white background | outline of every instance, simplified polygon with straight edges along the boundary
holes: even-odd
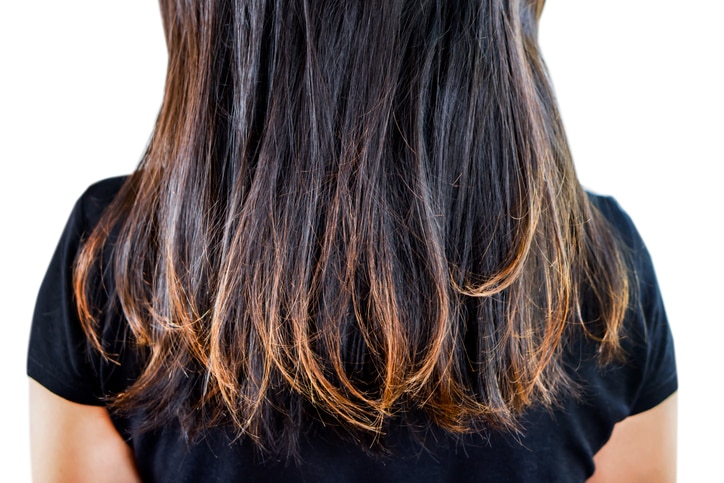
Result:
[[[724,6],[716,0],[605,0],[548,0],[541,23],[541,44],[553,78],[581,181],[588,189],[615,196],[635,220],[654,258],[677,344],[680,384],[679,480],[683,482],[712,481],[719,473],[724,425],[720,408],[724,322],[721,308],[724,268],[719,227],[722,221],[723,101]],[[157,3],[151,0],[100,1],[96,0],[2,2],[0,9],[0,204],[2,220],[0,236],[1,297],[0,362],[2,369],[0,464],[6,481],[29,481],[25,353],[34,297],[63,225],[76,198],[92,181],[132,171],[142,154],[162,97],[165,49]]]

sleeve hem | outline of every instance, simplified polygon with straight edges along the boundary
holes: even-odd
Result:
[[[100,398],[91,395],[94,391],[88,389],[84,390],[78,387],[71,386],[62,381],[62,378],[54,374],[32,357],[28,357],[27,376],[34,380],[56,395],[71,402],[85,405],[100,406],[105,406],[105,402]]]
[[[661,403],[675,392],[678,390],[678,380],[675,373],[666,380],[655,388],[650,390],[645,394],[641,394],[635,404],[631,409],[630,416],[641,413],[653,408]]]

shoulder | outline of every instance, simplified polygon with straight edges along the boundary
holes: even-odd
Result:
[[[116,177],[100,181],[87,188],[77,201],[60,236],[37,295],[31,329],[28,353],[27,368],[28,375],[56,394],[68,400],[82,404],[101,405],[104,397],[98,380],[97,360],[92,361],[86,348],[87,342],[77,312],[73,289],[73,272],[75,261],[84,240],[97,225],[105,210],[119,192],[126,178]]]
[[[591,203],[598,211],[612,228],[616,234],[627,247],[631,249],[642,248],[643,242],[630,216],[624,210],[614,197],[587,192],[588,198]]]
[[[624,324],[623,343],[627,358],[627,362],[622,368],[634,377],[634,381],[629,388],[628,415],[635,414],[651,409],[677,390],[678,385],[675,358],[674,343],[669,324],[654,265],[645,243],[631,218],[613,197],[588,193],[589,199],[611,228],[620,243],[629,267],[632,287],[627,319]],[[614,371],[619,377],[621,373]],[[621,377],[618,382],[625,378]]]
[[[93,227],[101,217],[104,211],[120,191],[128,176],[117,176],[98,181],[89,186],[83,193],[78,200],[74,208],[73,215],[77,216],[84,227]]]
[[[659,299],[660,295],[653,262],[647,247],[634,222],[627,212],[625,211],[614,197],[595,194],[588,192],[588,197],[591,203],[603,217],[617,238],[626,258],[633,276],[635,290],[633,300],[640,302],[652,297]]]
[[[128,178],[128,176],[119,176],[107,178],[96,182],[92,184],[86,189],[81,198],[84,199],[100,201],[104,200],[109,201],[117,194],[123,184]]]

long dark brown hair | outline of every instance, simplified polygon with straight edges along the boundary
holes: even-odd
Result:
[[[164,101],[146,155],[87,239],[77,259],[74,286],[84,330],[96,348],[109,357],[100,338],[101,318],[91,302],[102,255],[109,252],[115,299],[145,362],[137,380],[112,400],[114,409],[146,411],[149,429],[177,418],[190,433],[227,423],[265,449],[293,448],[305,416],[321,413],[353,433],[380,435],[385,424],[414,410],[439,427],[458,433],[482,427],[513,428],[520,413],[532,404],[552,405],[572,384],[560,355],[575,330],[597,339],[602,363],[620,351],[619,334],[630,293],[624,259],[615,237],[578,183],[553,95],[537,46],[537,24],[543,0],[161,0],[169,57]],[[583,320],[584,303],[594,307],[597,320]]]

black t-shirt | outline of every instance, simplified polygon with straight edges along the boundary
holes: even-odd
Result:
[[[312,420],[302,434],[301,463],[263,459],[250,441],[236,439],[225,427],[208,432],[203,439],[190,443],[184,439],[179,427],[173,424],[135,436],[132,429],[142,415],[123,417],[113,414],[111,418],[134,452],[138,469],[144,481],[190,482],[194,481],[375,482],[429,481],[524,482],[582,482],[594,472],[593,456],[607,441],[616,422],[656,406],[678,389],[673,342],[650,257],[632,222],[612,198],[589,195],[629,247],[637,277],[639,294],[626,319],[624,347],[627,352],[626,362],[599,367],[596,361],[596,344],[582,337],[568,353],[566,362],[582,389],[578,398],[564,398],[553,411],[534,407],[523,414],[520,435],[488,432],[456,438],[431,431],[422,445],[410,438],[405,428],[389,428],[389,456],[375,456],[348,442],[329,427]],[[59,396],[80,404],[103,405],[107,396],[120,392],[140,373],[135,356],[123,345],[129,330],[121,316],[105,314],[103,340],[119,353],[120,365],[107,362],[89,348],[76,314],[72,293],[71,269],[82,238],[92,230],[106,207],[118,191],[125,178],[111,178],[91,186],[75,205],[44,279],[37,300],[31,332],[27,370],[29,376]]]

